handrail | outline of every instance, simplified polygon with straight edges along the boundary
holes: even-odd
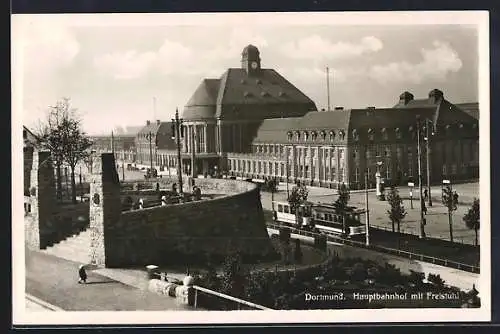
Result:
[[[328,241],[335,242],[361,248],[371,249],[382,252],[406,257],[410,259],[414,258],[419,260],[436,264],[440,264],[444,266],[475,273],[480,273],[480,267],[446,259],[438,258],[422,254],[376,245],[371,245],[367,246],[365,243],[333,236],[331,235],[325,235]],[[311,237],[319,236],[323,234],[297,229],[292,227],[279,225],[271,223],[267,223],[268,228],[279,229],[281,227],[286,227],[290,229],[292,233]]]
[[[229,300],[245,305],[261,310],[273,310],[273,309],[266,307],[234,297],[218,292],[208,289],[195,285],[192,286],[195,290],[204,292],[224,299]]]

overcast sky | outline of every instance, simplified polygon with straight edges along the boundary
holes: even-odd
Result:
[[[89,133],[109,133],[115,126],[142,125],[149,119],[171,120],[177,106],[181,110],[203,78],[219,78],[228,67],[240,67],[241,51],[248,44],[253,44],[260,49],[262,67],[275,69],[312,99],[319,108],[325,108],[327,103],[325,67],[329,66],[333,72],[331,79],[331,105],[356,108],[369,106],[388,107],[397,103],[399,94],[408,89],[416,98],[425,97],[434,87],[442,90],[449,101],[457,103],[478,101],[478,33],[475,25],[332,25],[320,20],[317,25],[275,24],[255,24],[236,22],[223,25],[199,23],[195,20],[188,24],[141,24],[136,21],[132,24],[107,25],[102,23],[111,19],[94,15],[92,21],[76,24],[69,20],[47,20],[42,16],[21,18],[22,24],[14,25],[12,40],[25,43],[18,48],[23,52],[15,56],[17,66],[23,70],[21,82],[24,124],[32,126],[45,117],[46,108],[62,97],[69,97],[83,118],[85,130]],[[156,100],[156,116],[154,110],[154,96]]]

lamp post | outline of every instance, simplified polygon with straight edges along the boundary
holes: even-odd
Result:
[[[420,210],[420,238],[425,238],[424,219],[424,214],[423,207],[425,204],[423,198],[422,172],[421,159],[420,135],[420,118],[417,114],[417,145],[418,167],[418,176],[419,188]]]
[[[181,163],[182,165],[181,154],[181,137],[183,137],[183,120],[179,118],[178,108],[176,108],[175,118],[172,121],[172,139],[176,139],[177,153],[177,170],[179,186],[179,193],[183,193],[182,174],[182,168]]]
[[[365,176],[365,225],[365,240],[366,246],[370,246],[370,234],[369,215],[369,211],[368,192],[368,171],[366,171]]]
[[[432,207],[431,183],[431,172],[430,168],[431,162],[430,164],[431,155],[430,140],[430,136],[434,136],[434,131],[430,131],[429,129],[432,124],[433,124],[431,120],[427,119],[426,120],[426,135],[424,139],[426,143],[426,158],[427,180],[428,202],[429,207]]]
[[[150,165],[150,172],[152,176],[153,170],[153,161],[152,146],[152,142],[153,134],[150,130],[146,136],[147,140],[148,138],[149,143],[149,147]]]

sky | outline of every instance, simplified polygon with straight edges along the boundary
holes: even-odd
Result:
[[[446,99],[454,103],[478,102],[478,30],[476,24],[420,24],[415,19],[413,24],[404,24],[404,17],[400,24],[374,24],[369,22],[336,24],[334,19],[280,20],[271,23],[265,20],[225,20],[217,19],[210,21],[191,16],[187,19],[176,16],[155,17],[146,21],[133,16],[122,18],[115,25],[109,16],[92,15],[92,19],[84,18],[73,19],[68,15],[62,20],[37,15],[18,17],[13,21],[14,67],[13,83],[21,93],[23,124],[33,128],[45,119],[47,107],[64,97],[70,98],[72,106],[78,109],[85,131],[90,134],[106,134],[116,127],[144,125],[148,119],[170,120],[178,107],[180,112],[203,79],[220,77],[226,69],[240,67],[241,52],[246,45],[252,44],[259,47],[262,67],[275,69],[314,101],[319,109],[327,107],[326,67],[330,67],[330,95],[332,108],[339,105],[345,108],[390,107],[397,103],[400,94],[408,90],[418,98],[425,98],[432,89],[437,88],[443,91]]]

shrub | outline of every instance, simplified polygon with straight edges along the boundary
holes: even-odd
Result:
[[[441,278],[439,274],[435,275],[436,274],[429,273],[428,276],[427,280],[431,283],[438,287],[444,287],[444,285],[445,281]]]

